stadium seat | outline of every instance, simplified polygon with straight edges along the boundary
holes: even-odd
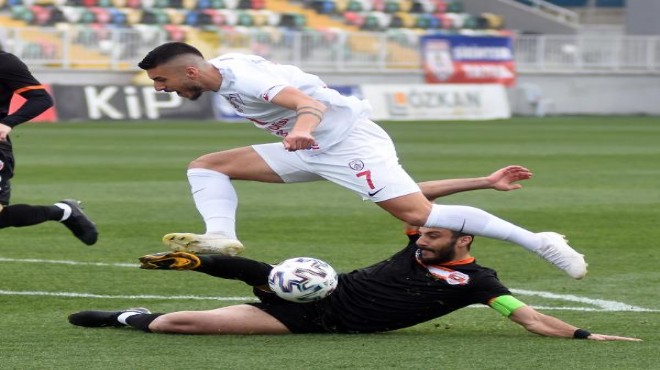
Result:
[[[88,9],[95,14],[96,18],[96,22],[103,24],[105,24],[110,23],[112,19],[112,15],[110,14],[109,10],[105,8],[96,7]]]
[[[216,9],[206,9],[202,11],[202,13],[207,14],[210,18],[211,23],[210,24],[218,26],[222,26],[226,25],[225,17],[223,13],[220,12]]]
[[[251,27],[254,25],[254,21],[251,14],[247,12],[239,12],[238,15],[237,24],[238,26]]]
[[[347,12],[345,13],[344,14],[344,20],[346,24],[356,26],[360,28],[364,25],[365,21],[365,16],[359,13],[351,12]]]
[[[306,26],[306,19],[304,15],[297,13],[290,12],[292,13],[284,13],[281,18],[279,26],[292,29],[300,29]]]
[[[399,2],[391,0],[387,0],[385,3],[384,7],[383,12],[391,14],[401,11],[401,6]]]
[[[419,13],[415,20],[415,27],[423,29],[438,29],[443,27],[439,19],[432,14],[423,13]]]
[[[439,28],[444,30],[448,30],[452,29],[453,25],[453,23],[452,19],[445,14],[441,13],[436,13],[434,16],[437,18],[440,23]]]
[[[267,23],[267,27],[273,28],[274,29],[280,24],[281,20],[281,13],[272,11],[264,10],[266,15]]]
[[[97,22],[96,15],[96,14],[88,9],[83,9],[83,10],[80,15],[78,22],[82,24],[88,24],[95,23]]]
[[[363,3],[361,1],[355,0],[350,0],[347,5],[346,10],[347,11],[360,12],[365,11],[365,7]]]
[[[33,5],[28,9],[32,14],[31,20],[30,20],[29,24],[41,26],[46,26],[50,17],[51,8]]]
[[[180,25],[184,22],[185,11],[180,9],[170,8],[166,8],[168,9],[163,9],[163,12],[168,16],[169,20],[168,24],[173,25]]]
[[[110,23],[117,26],[123,26],[128,25],[128,18],[126,14],[120,10],[119,9],[111,8],[109,12],[111,17]]]
[[[320,14],[334,14],[337,10],[335,1],[331,0],[316,0],[310,3],[310,7]]]
[[[226,9],[237,9],[239,1],[240,0],[224,0]]]
[[[163,26],[163,28],[166,32],[168,41],[183,42],[187,41],[186,40],[186,31],[181,26],[177,25],[167,25]]]
[[[480,20],[480,28],[482,29],[501,30],[504,26],[504,21],[502,17],[498,15],[491,13],[482,13],[479,18]]]
[[[251,13],[254,27],[261,27],[268,26],[268,12],[260,10],[253,10]]]

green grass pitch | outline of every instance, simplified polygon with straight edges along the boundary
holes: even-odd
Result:
[[[534,369],[656,369],[660,335],[660,119],[652,117],[551,117],[482,122],[388,122],[382,124],[395,140],[402,164],[416,180],[480,176],[508,164],[522,164],[536,173],[522,190],[511,192],[479,191],[448,196],[438,203],[474,205],[534,231],[554,230],[566,234],[574,247],[585,254],[591,270],[584,281],[575,281],[518,246],[477,237],[472,251],[481,264],[497,269],[503,282],[518,293],[519,298],[545,312],[593,332],[642,337],[642,343],[577,341],[533,336],[490,309],[471,308],[407,329],[375,335],[201,336],[147,334],[131,329],[85,329],[68,325],[66,315],[79,310],[145,306],[156,312],[209,309],[240,302],[251,294],[247,286],[190,272],[138,270],[137,256],[164,250],[159,238],[167,232],[203,232],[203,226],[189,193],[184,171],[189,161],[206,152],[277,140],[246,123],[188,122],[88,122],[22,125],[13,132],[17,164],[12,203],[49,204],[69,196],[83,200],[89,215],[99,224],[100,241],[90,248],[77,241],[63,226],[53,222],[28,228],[1,230],[0,259],[0,369],[10,369]],[[400,222],[346,190],[329,183],[282,185],[236,182],[239,198],[238,233],[246,248],[245,256],[271,262],[305,254],[327,260],[339,271],[350,271],[385,258],[405,244]]]

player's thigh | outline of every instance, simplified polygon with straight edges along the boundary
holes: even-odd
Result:
[[[286,326],[269,314],[251,305],[240,304],[207,311],[184,311],[165,314],[155,319],[150,325],[150,330],[155,332],[172,333],[205,334],[283,334],[290,333]]]
[[[220,172],[228,176],[233,179],[259,181],[264,182],[279,183],[284,182],[280,177],[259,154],[251,146],[247,146],[206,154],[196,159],[190,163],[189,169],[198,168],[208,169]]]
[[[252,147],[255,151],[282,180],[286,183],[307,182],[324,180],[321,176],[315,172],[314,168],[303,160],[306,151],[298,151],[292,152],[285,150],[283,144],[279,143],[274,143],[254,145]]]

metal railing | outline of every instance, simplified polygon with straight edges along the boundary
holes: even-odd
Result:
[[[577,72],[650,73],[660,73],[660,37],[613,35],[540,35],[529,36],[525,35],[515,38],[515,48],[516,64],[519,72]]]
[[[561,21],[575,25],[579,24],[580,22],[579,14],[575,12],[564,7],[558,6],[547,1],[541,0],[510,0],[512,1],[526,5],[527,5],[543,13],[551,15],[557,19]]]
[[[385,33],[300,31],[247,29],[239,30],[218,30],[210,33],[210,46],[204,54],[208,57],[231,51],[259,54],[281,63],[294,64],[313,71],[360,72],[382,73],[405,70],[421,70],[418,33],[399,30]],[[157,26],[137,29],[106,29],[101,31],[87,26],[76,26],[64,29],[36,27],[0,28],[0,38],[5,49],[18,55],[28,63],[41,68],[66,69],[137,70],[136,65],[148,51],[167,40],[167,34]],[[660,37],[613,35],[520,35],[515,37],[515,59],[518,70],[523,73],[545,72],[578,73],[586,72],[637,73],[660,73]]]

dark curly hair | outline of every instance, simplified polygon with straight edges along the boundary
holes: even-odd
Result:
[[[203,58],[202,53],[196,48],[188,44],[181,42],[170,42],[161,45],[155,48],[146,55],[142,61],[138,63],[138,67],[144,70],[152,69],[171,60],[180,55],[191,54],[197,55]]]

